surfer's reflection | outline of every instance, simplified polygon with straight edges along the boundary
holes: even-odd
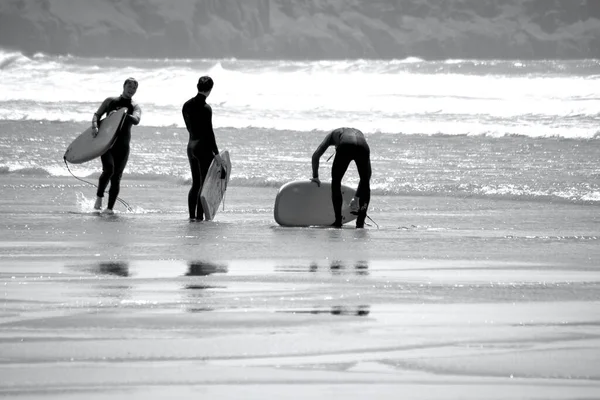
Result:
[[[132,294],[132,290],[131,281],[128,279],[98,279],[98,284],[94,286],[95,290],[92,295],[100,298],[113,300],[116,301],[123,301],[130,298]],[[129,263],[121,261],[102,261],[89,267],[89,270],[93,273],[97,275],[115,276],[121,278],[127,278],[131,276],[130,272]]]
[[[228,269],[226,265],[217,264],[209,262],[203,261],[190,261],[188,264],[189,269],[185,276],[206,276],[217,273],[227,273]]]
[[[283,311],[287,313],[298,314],[314,314],[312,315],[328,314],[338,316],[368,316],[370,313],[370,305],[360,305],[356,306],[333,306],[329,308],[317,308],[306,310],[297,310]]]
[[[127,262],[114,261],[112,262],[101,262],[97,264],[96,269],[96,273],[104,275],[113,275],[121,277],[129,277],[129,266]]]
[[[330,266],[330,270],[333,275],[336,275],[351,272],[355,273],[357,275],[369,275],[368,268],[368,263],[362,260],[355,262],[353,267],[347,267],[342,261],[336,260],[331,262]]]
[[[209,302],[210,294],[210,289],[225,289],[221,286],[211,285],[196,281],[196,283],[190,283],[185,285],[186,295],[185,297],[188,304],[187,311],[193,313],[197,313],[213,311],[213,307],[211,307]],[[188,264],[188,272],[184,275],[193,277],[198,276],[202,277],[218,273],[227,273],[228,269],[226,265],[217,264],[204,261],[190,261]]]
[[[362,260],[356,261],[353,265],[349,266],[344,262],[339,260],[335,260],[330,263],[328,268],[331,274],[338,275],[352,273],[358,275],[369,275],[369,270],[368,262]],[[275,268],[281,272],[299,272],[306,271],[305,266],[293,265],[288,265],[284,266],[279,266]],[[312,273],[316,273],[322,270],[317,262],[311,262],[308,268],[308,272]]]

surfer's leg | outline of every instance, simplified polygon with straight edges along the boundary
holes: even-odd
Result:
[[[107,206],[107,210],[112,210],[117,199],[118,195],[120,191],[120,183],[122,176],[124,170],[128,161],[130,150],[128,145],[126,148],[123,148],[113,154],[114,159],[115,163],[115,170],[111,178],[111,182],[109,192],[109,198]]]
[[[197,207],[196,211],[197,219],[202,220],[204,219],[204,212],[200,196],[202,190],[202,186],[213,158],[211,154],[206,155],[199,156],[200,176],[201,174],[200,188],[197,194]]]
[[[196,212],[197,204],[199,201],[199,197],[202,181],[202,177],[199,160],[193,155],[192,150],[188,147],[187,153],[191,171],[192,181],[192,186],[188,194],[188,204],[189,216],[191,220],[195,220],[197,215]]]
[[[372,173],[369,150],[367,149],[361,149],[355,160],[360,180],[358,186],[355,196],[359,198],[359,208],[356,223],[356,228],[363,228],[367,213],[368,207],[370,200],[370,181]]]
[[[342,211],[341,213],[343,199],[341,191],[341,181],[348,168],[351,158],[346,146],[338,146],[333,163],[331,172],[332,178],[331,186],[332,194],[332,201],[335,217],[335,221],[333,226],[340,227],[342,226]]]
[[[102,168],[102,172],[99,178],[97,189],[97,198],[94,207],[96,210],[100,210],[102,207],[102,199],[107,186],[114,172],[114,160],[111,149],[101,156]]]

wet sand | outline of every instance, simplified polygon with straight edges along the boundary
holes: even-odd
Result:
[[[0,312],[1,396],[24,398],[163,398],[203,396],[210,398],[358,398],[475,399],[594,399],[600,392],[599,280],[596,272],[522,270],[523,265],[495,263],[477,268],[476,263],[417,261],[400,264],[391,260],[359,264],[300,262],[272,260],[211,263],[149,260],[132,262],[70,262],[14,261],[0,268],[0,283],[4,295]]]

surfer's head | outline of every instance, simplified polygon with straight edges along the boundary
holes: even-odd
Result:
[[[125,80],[125,81],[123,85],[123,97],[127,98],[131,98],[136,93],[138,86],[138,81],[134,78],[130,77]]]
[[[211,77],[207,76],[203,76],[199,78],[197,85],[198,92],[208,94],[212,89],[214,85],[214,82]]]

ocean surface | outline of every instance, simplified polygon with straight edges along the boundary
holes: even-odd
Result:
[[[230,150],[234,161],[233,186],[278,187],[289,180],[310,178],[310,156],[326,132],[344,125],[359,128],[367,135],[372,151],[374,170],[372,186],[375,193],[385,195],[433,195],[579,203],[594,205],[600,204],[600,169],[598,165],[600,126],[600,60],[562,61],[492,61],[460,60],[430,62],[417,59],[385,61],[362,60],[303,62],[278,61],[85,59],[74,57],[31,56],[4,52],[0,54],[0,173],[56,177],[69,174],[62,161],[64,150],[73,138],[88,126],[92,114],[104,98],[120,94],[125,77],[134,76],[141,83],[135,98],[143,109],[142,123],[133,130],[132,152],[126,176],[187,183],[190,176],[184,150],[187,139],[181,114],[181,105],[195,94],[197,77],[209,73],[217,83],[208,101],[212,106],[219,148]],[[72,168],[78,176],[89,176],[99,169],[95,163]],[[347,183],[356,184],[356,174],[347,173]],[[322,174],[327,174],[327,153],[322,163]]]
[[[598,310],[600,299],[600,60],[560,61],[398,60],[292,61],[89,59],[13,53],[0,52],[0,361],[0,395],[27,398],[168,398],[202,393],[211,398],[398,398],[398,392],[420,399],[597,399],[600,365]],[[359,127],[366,135],[372,152],[372,195],[367,228],[281,228],[272,218],[277,188],[290,181],[311,178],[310,156],[328,131],[343,126]],[[121,94],[123,80],[131,75],[141,83],[135,97],[142,109],[141,124],[132,128],[131,154],[113,216],[92,213],[101,161],[65,165],[63,155],[70,142],[89,126],[92,114],[106,97]],[[188,222],[187,195],[191,183],[181,107],[194,93],[198,76],[212,75],[216,83],[210,98],[218,147],[231,152],[232,172],[225,199],[214,221]],[[330,180],[331,148],[321,160],[320,179]],[[358,181],[355,166],[351,165],[343,182],[353,187]]]

